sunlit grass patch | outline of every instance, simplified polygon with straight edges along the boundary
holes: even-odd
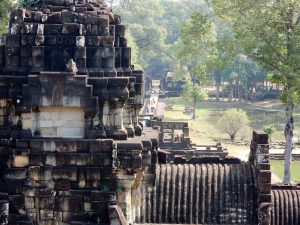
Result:
[[[270,162],[271,166],[271,169],[276,175],[282,179],[283,179],[284,175],[284,161],[278,160],[274,160]],[[292,161],[291,170],[291,181],[300,181],[300,172],[299,174],[300,168],[300,162],[298,161]]]

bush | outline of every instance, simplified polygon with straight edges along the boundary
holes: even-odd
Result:
[[[269,139],[271,139],[271,137],[276,131],[275,125],[273,124],[272,124],[268,126],[263,126],[263,128],[264,132],[268,134]]]
[[[230,136],[231,140],[234,140],[235,139],[235,135],[240,131],[244,130],[244,129],[249,122],[248,117],[245,111],[241,109],[234,108],[230,108],[225,111],[223,115],[219,120],[217,125],[219,130],[223,132],[225,132]]]

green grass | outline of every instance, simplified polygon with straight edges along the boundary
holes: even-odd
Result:
[[[180,98],[168,98],[167,101],[174,104],[172,111],[165,111],[165,121],[190,121],[192,122],[194,127],[200,128],[200,132],[206,134],[208,138],[220,140],[229,139],[227,134],[220,133],[216,126],[218,120],[226,109],[231,108],[239,108],[245,110],[248,116],[250,122],[248,128],[239,134],[237,134],[236,140],[246,139],[247,140],[251,139],[252,130],[262,130],[264,126],[274,124],[277,130],[271,139],[278,141],[284,141],[283,131],[285,126],[285,111],[284,105],[279,102],[279,100],[275,100],[263,102],[250,103],[226,102],[216,102],[212,100],[209,100],[196,104],[196,121],[192,121],[190,120],[193,115],[183,115],[184,106],[188,105],[193,106],[192,102],[187,102]],[[297,141],[300,134],[300,107],[295,104],[294,113],[294,124],[295,128],[294,133],[294,141]]]
[[[270,164],[271,164],[271,168],[272,172],[276,174],[276,175],[282,179],[283,179],[284,175],[284,161],[273,160]],[[291,176],[291,180],[294,181],[300,181],[300,172],[299,174],[300,168],[300,162],[298,161],[292,161]]]

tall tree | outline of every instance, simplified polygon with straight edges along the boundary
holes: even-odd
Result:
[[[192,119],[195,120],[196,118],[196,103],[204,101],[208,96],[205,90],[204,91],[200,85],[190,81],[191,80],[187,80],[183,86],[182,96],[185,100],[189,101],[192,100],[193,102],[193,114]]]
[[[154,58],[158,55],[165,51],[165,46],[164,42],[166,34],[166,28],[160,25],[158,21],[163,15],[164,11],[158,0],[133,0],[129,1],[119,1],[114,7],[114,11],[122,16],[122,19],[126,26],[127,30],[129,30],[139,50],[138,64],[141,65],[148,73],[148,67],[151,68],[149,61]]]
[[[269,71],[274,71],[274,75],[270,77],[272,81],[283,85],[284,89],[281,99],[285,104],[286,124],[284,133],[286,145],[285,150],[284,183],[289,183],[290,179],[292,144],[294,126],[293,111],[294,104],[298,103],[300,90],[299,80],[299,74],[300,68],[298,64],[300,57],[299,46],[300,48],[300,5],[298,0],[254,0],[250,1],[238,0],[207,0],[213,4],[216,12],[219,17],[231,23],[235,33],[236,44],[240,47],[238,50],[243,52],[261,64]]]
[[[179,60],[181,60],[181,71],[183,66],[189,70],[192,77],[203,78],[209,76],[209,72],[211,68],[213,68],[217,57],[218,57],[216,45],[216,35],[214,23],[211,22],[207,14],[203,15],[199,12],[193,11],[191,15],[191,20],[182,22],[180,28],[180,34],[181,42],[178,42],[176,47],[177,51],[176,55]]]

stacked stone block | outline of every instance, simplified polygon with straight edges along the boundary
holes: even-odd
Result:
[[[271,224],[271,218],[270,213],[272,205],[271,202],[272,199],[271,194],[271,178],[270,163],[269,154],[268,135],[263,131],[257,130],[253,131],[253,135],[251,143],[251,149],[249,157],[249,160],[254,166],[257,178],[258,198],[257,202],[258,208],[258,224],[266,225]]]
[[[67,224],[73,221],[88,221],[96,223],[98,218],[101,218],[102,223],[109,223],[108,212],[108,199],[110,195],[115,195],[115,192],[100,192],[105,183],[113,191],[116,185],[114,180],[104,182],[104,179],[111,178],[112,150],[113,140],[96,140],[80,139],[76,140],[54,139],[18,139],[15,148],[10,150],[8,165],[9,167],[4,170],[3,179],[1,183],[1,200],[8,200],[10,204],[10,214],[22,214],[27,216],[40,224],[48,224],[49,221],[55,221],[61,224]],[[106,175],[102,177],[103,172]]]
[[[115,137],[114,133],[119,131],[118,138],[125,139],[129,136],[141,135],[141,127],[138,121],[139,112],[143,102],[143,88],[144,76],[143,71],[134,71],[131,62],[131,48],[127,46],[125,35],[125,26],[121,24],[120,16],[113,13],[110,8],[105,6],[102,0],[96,3],[65,1],[55,1],[47,0],[28,8],[12,10],[9,26],[9,34],[5,35],[5,46],[0,46],[0,79],[8,78],[2,84],[0,99],[11,99],[14,103],[18,100],[18,107],[15,103],[16,115],[26,112],[31,112],[33,107],[38,106],[87,107],[100,105],[98,112],[93,111],[83,115],[86,119],[84,129],[89,122],[90,126],[84,136],[81,130],[77,132],[77,137],[82,136],[89,138],[96,137],[106,137],[106,132],[101,132],[108,127],[107,138]],[[58,84],[57,78],[48,80],[38,77],[53,76],[54,71],[60,73],[55,77],[65,77],[66,64],[73,59],[78,69],[77,75],[86,75],[88,79],[87,83],[98,83],[93,87],[93,102],[83,98],[77,98],[82,94],[73,93],[80,89],[76,83],[69,82],[69,88],[64,84]],[[49,126],[45,126],[49,136],[62,136],[59,132],[52,132]],[[48,86],[36,87],[42,83],[41,79],[44,79],[44,83],[56,83],[55,87]],[[93,121],[99,121],[97,135],[92,126]],[[126,113],[125,125],[123,118],[123,106],[126,101]],[[24,121],[26,129],[35,126],[28,121]],[[40,95],[43,89],[43,100],[39,99]],[[83,90],[83,96],[90,91]],[[13,81],[9,80],[9,76],[13,76]],[[108,90],[98,90],[104,87]],[[119,77],[120,80],[110,79]],[[61,99],[61,95],[68,96]],[[76,77],[77,83],[80,78]],[[86,80],[82,78],[80,82]],[[109,80],[100,80],[104,78]],[[98,96],[98,102],[95,101]],[[106,83],[105,87],[101,86]]]
[[[6,44],[5,51],[6,55],[5,64],[5,73],[17,75],[20,71],[25,74],[31,72],[47,70],[56,71],[64,71],[65,65],[70,59],[74,59],[78,67],[81,74],[89,74],[96,77],[116,77],[118,69],[118,76],[131,76],[131,59],[130,48],[127,48],[127,42],[125,38],[125,26],[121,24],[120,16],[112,13],[110,8],[104,6],[103,2],[99,3],[75,4],[69,1],[54,2],[47,0],[44,5],[38,3],[33,7],[28,7],[25,9],[19,9],[12,12],[9,27],[10,32],[6,37]],[[1,54],[0,62],[3,66],[3,54]]]

